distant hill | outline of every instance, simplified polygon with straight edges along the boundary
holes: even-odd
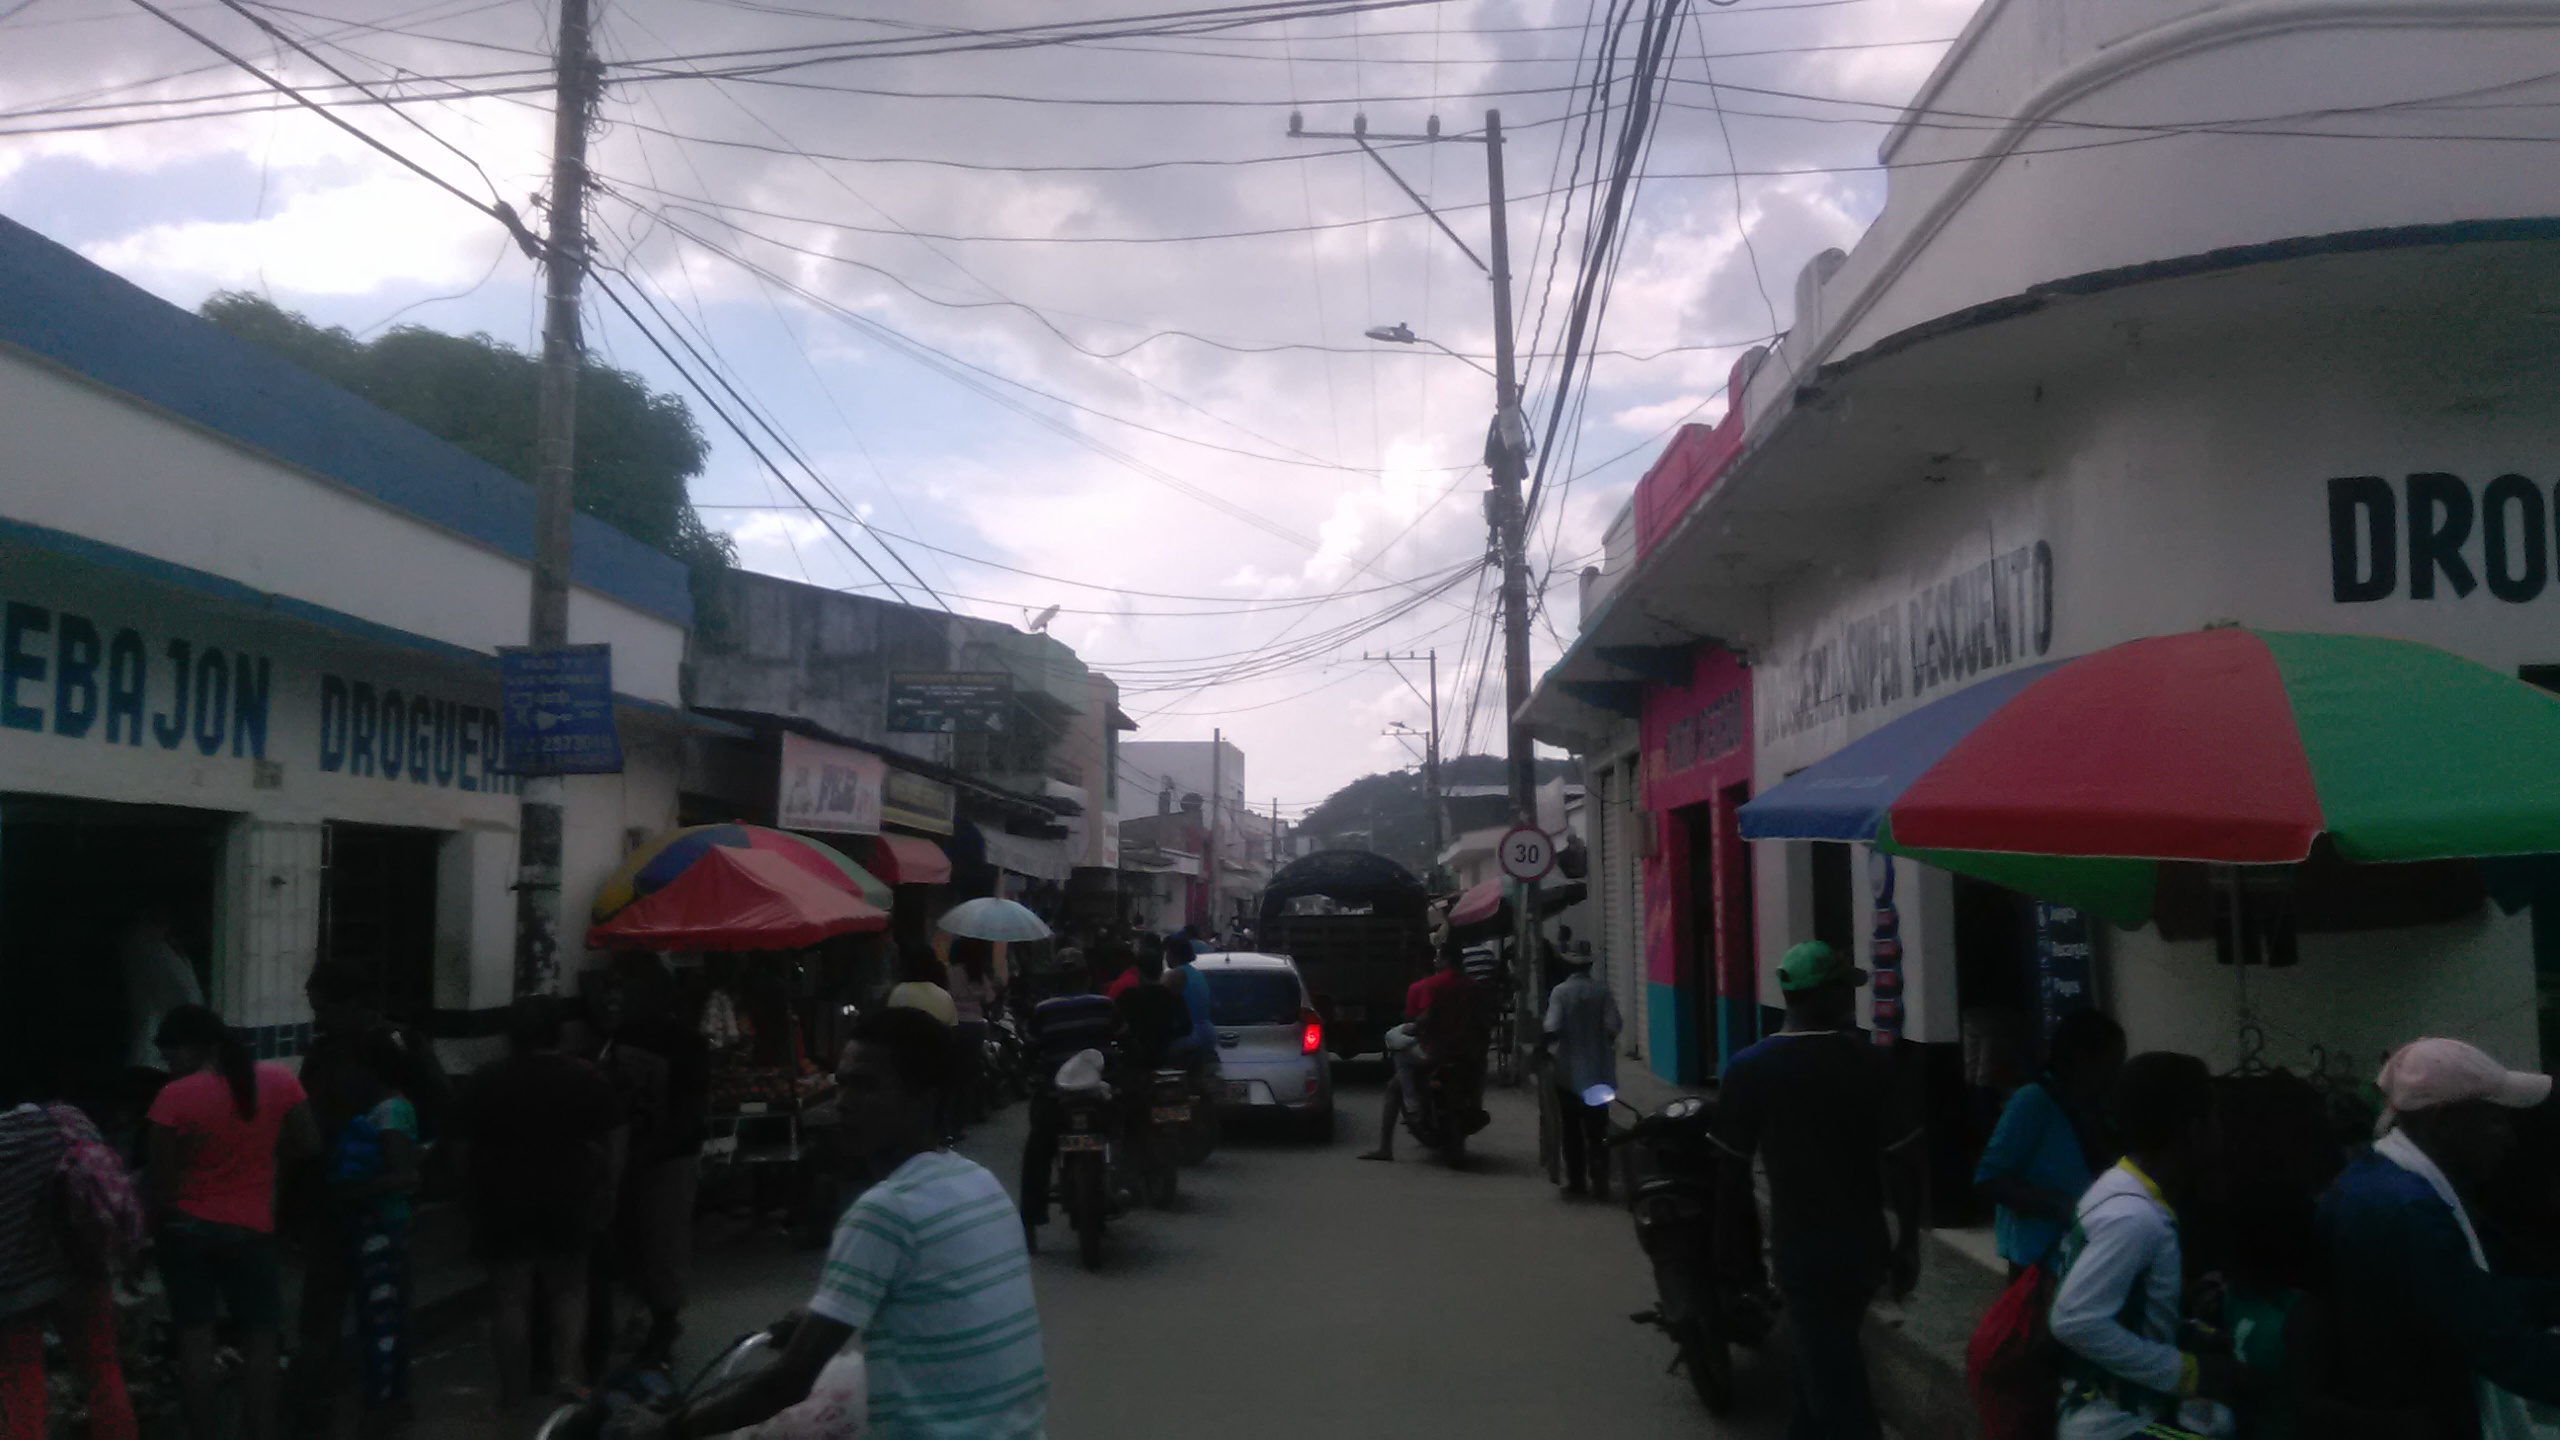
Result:
[[[1429,877],[1435,859],[1422,772],[1418,768],[1365,775],[1332,793],[1301,822],[1300,832],[1314,834],[1322,845],[1371,850],[1395,860],[1419,876]],[[1506,783],[1506,766],[1502,757],[1477,754],[1453,757],[1443,761],[1441,780],[1444,791],[1456,787],[1499,786]],[[1536,773],[1541,784],[1560,775],[1578,778],[1578,763],[1569,758],[1541,759]]]

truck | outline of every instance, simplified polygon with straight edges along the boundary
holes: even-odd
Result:
[[[1337,1059],[1383,1052],[1386,1031],[1401,1022],[1406,987],[1429,973],[1431,936],[1428,893],[1420,881],[1396,861],[1364,850],[1323,850],[1298,858],[1276,873],[1263,894],[1257,947],[1293,959],[1323,1020],[1327,1048]]]

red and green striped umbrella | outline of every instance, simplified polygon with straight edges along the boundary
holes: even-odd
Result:
[[[2136,641],[1987,679],[1878,729],[1742,807],[1745,837],[1862,841],[2137,926],[2149,918],[2160,861],[2266,865],[2301,862],[2322,834],[2352,863],[2560,853],[2560,699],[2493,669],[2423,644],[2389,638],[2220,628]]]
[[[592,920],[601,925],[629,905],[673,882],[713,847],[770,851],[833,887],[855,896],[874,909],[887,912],[894,902],[891,890],[862,866],[826,844],[788,832],[746,824],[726,823],[687,827],[671,831],[637,848],[600,888],[592,908]]]

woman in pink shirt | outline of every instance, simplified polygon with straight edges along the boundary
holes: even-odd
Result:
[[[241,1041],[214,1011],[188,1004],[166,1014],[156,1038],[173,1078],[148,1110],[146,1195],[159,1225],[157,1248],[178,1341],[181,1404],[191,1440],[212,1440],[216,1432],[213,1323],[224,1308],[249,1333],[243,1379],[244,1440],[272,1440],[276,1434],[280,1300],[274,1226],[275,1180],[279,1159],[296,1160],[320,1154],[320,1135],[298,1079],[282,1066],[254,1061]]]

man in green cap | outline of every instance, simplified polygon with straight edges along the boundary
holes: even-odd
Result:
[[[1794,1336],[1794,1410],[1790,1440],[1877,1440],[1880,1434],[1859,1346],[1859,1324],[1880,1285],[1888,1281],[1897,1300],[1916,1282],[1923,1155],[1915,1109],[1893,1071],[1891,1054],[1856,1027],[1855,997],[1867,974],[1823,941],[1795,945],[1782,957],[1778,976],[1788,1015],[1784,1029],[1734,1055],[1720,1083],[1712,1134],[1728,1159],[1719,1191],[1729,1208],[1753,1205],[1752,1157],[1765,1162],[1770,1190],[1770,1251],[1776,1283]],[[1730,1210],[1717,1230],[1737,1248],[1757,1230],[1751,1216]],[[1749,1273],[1758,1257],[1730,1253],[1723,1258],[1728,1273]],[[1898,1223],[1889,1240],[1883,1215],[1889,1199]]]

